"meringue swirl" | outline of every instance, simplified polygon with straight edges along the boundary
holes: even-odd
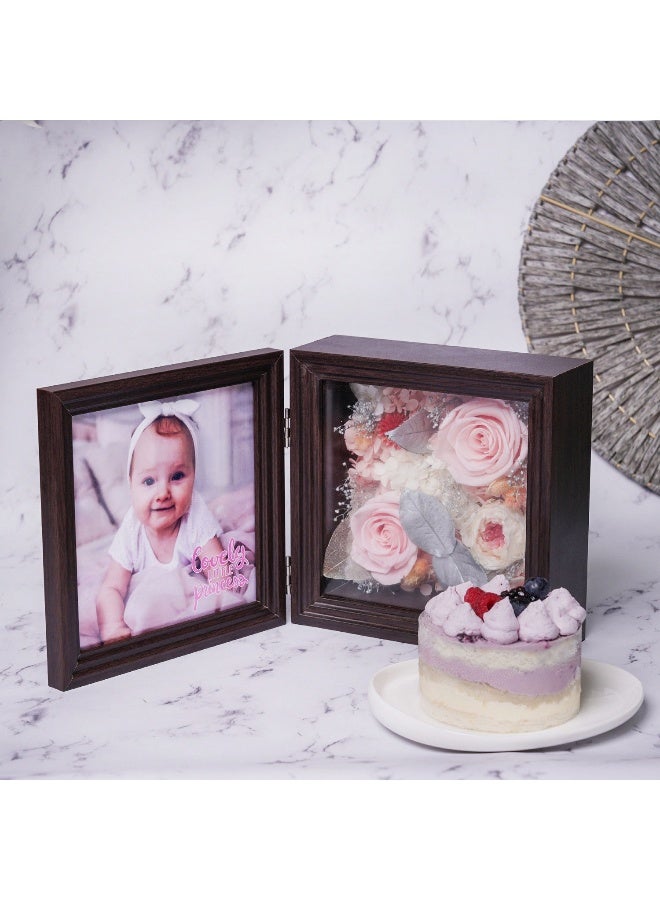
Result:
[[[519,629],[518,620],[509,599],[505,598],[494,605],[489,611],[484,614],[482,632],[482,637],[499,644],[509,644],[517,641]]]

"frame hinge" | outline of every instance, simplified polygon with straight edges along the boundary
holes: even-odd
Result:
[[[291,422],[290,409],[285,407],[284,416],[284,445],[285,449],[290,447],[291,441]]]
[[[290,555],[286,555],[285,560],[285,573],[286,593],[289,594],[291,593],[292,572],[292,563]]]

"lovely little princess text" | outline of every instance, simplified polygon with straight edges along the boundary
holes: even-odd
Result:
[[[224,591],[237,591],[248,584],[248,579],[239,571],[248,563],[245,546],[230,539],[228,548],[220,554],[211,557],[201,556],[202,547],[198,547],[194,550],[191,563],[191,572],[196,573],[204,572],[208,583],[194,588],[194,606],[196,610],[199,600],[210,595]]]

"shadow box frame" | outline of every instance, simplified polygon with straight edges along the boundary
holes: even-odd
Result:
[[[283,394],[283,352],[268,348],[209,359],[37,389],[48,682],[50,686],[63,691],[180,656],[283,624],[286,620],[286,590],[283,463],[284,437],[282,426]],[[247,383],[253,385],[253,411],[256,601],[149,630],[128,639],[81,649],[79,618],[72,420],[74,416]]]
[[[528,463],[526,521],[525,577],[544,575],[553,586],[565,586],[586,608],[593,364],[588,360],[334,335],[291,350],[290,358],[291,420],[291,617],[293,622],[416,644],[420,608],[412,609],[378,603],[374,595],[341,597],[324,589],[330,581],[322,576],[325,550],[334,527],[335,489],[344,476],[338,471],[328,473],[327,444],[336,440],[338,418],[331,413],[327,422],[319,412],[332,407],[328,387],[353,383],[528,402]]]

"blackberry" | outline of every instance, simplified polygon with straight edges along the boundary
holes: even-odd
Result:
[[[537,599],[537,598],[526,590],[525,587],[519,587],[501,592],[500,597],[509,599],[514,612],[517,618],[529,604]]]

